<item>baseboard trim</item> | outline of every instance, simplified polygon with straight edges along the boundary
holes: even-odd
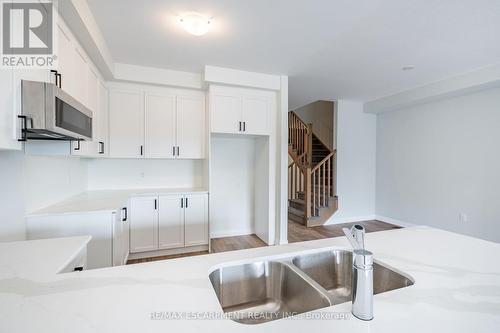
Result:
[[[208,245],[198,245],[200,246],[195,246],[182,248],[178,248],[161,250],[144,252],[136,253],[130,253],[128,260],[148,258],[163,256],[173,255],[187,253],[204,251],[208,251],[209,249]]]
[[[409,227],[416,226],[416,224],[411,223],[388,217],[379,215],[376,215],[375,218],[377,220],[388,223],[396,225],[402,227]]]
[[[239,236],[250,235],[255,233],[255,231],[251,229],[247,229],[245,230],[237,230],[226,232],[225,231],[215,232],[212,231],[210,234],[210,239],[220,238],[227,237]]]
[[[334,218],[334,217],[325,223],[324,225],[331,225],[347,223],[358,222],[367,221],[376,219],[376,215],[368,215],[366,216],[359,216],[344,218]]]

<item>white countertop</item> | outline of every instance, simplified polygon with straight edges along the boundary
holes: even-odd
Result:
[[[23,241],[0,243],[0,286],[3,286],[6,281],[14,282],[21,279],[32,280],[52,280],[57,273],[67,266],[84,247],[86,247],[91,238],[90,236],[73,237],[50,239]]]
[[[227,320],[150,320],[151,313],[171,311],[203,312],[222,311],[207,275],[217,266],[261,258],[280,257],[303,251],[316,252],[326,248],[338,247],[347,248],[347,240],[343,237],[238,251],[56,275],[48,282],[38,283],[27,278],[0,280],[0,332],[94,332],[205,332],[287,332],[350,332],[454,332],[496,332],[500,326],[500,244],[485,241],[426,227],[413,227],[404,229],[366,234],[366,247],[374,252],[375,259],[409,275],[415,280],[415,285],[374,296],[374,321],[364,322],[352,317],[346,320],[279,320],[257,325],[246,325]],[[314,311],[319,312],[350,312],[351,302]]]
[[[112,190],[87,191],[47,207],[28,214],[28,217],[35,216],[67,214],[93,212],[111,212],[119,210],[121,207],[126,206],[127,202],[130,197],[157,195],[170,195],[188,193],[208,193],[207,189],[199,188],[150,188],[146,189],[134,189]]]

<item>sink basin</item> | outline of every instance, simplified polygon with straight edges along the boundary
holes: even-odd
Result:
[[[297,256],[292,259],[292,263],[320,285],[329,293],[332,304],[340,304],[351,300],[352,280],[352,252],[341,250],[334,250],[319,253]],[[398,273],[375,262],[373,268],[374,294],[376,294],[413,285],[413,281],[406,277]]]
[[[270,261],[263,261],[220,268],[212,272],[209,277],[223,310],[234,321],[247,324],[255,324],[275,320],[329,306],[331,305],[328,297],[312,284],[307,281],[307,277],[287,263]]]

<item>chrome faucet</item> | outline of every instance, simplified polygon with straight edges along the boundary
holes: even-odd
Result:
[[[365,231],[362,225],[354,225],[351,229],[343,228],[343,232],[353,247],[352,285],[352,314],[359,319],[368,321],[373,319],[373,253],[364,249],[364,237]]]

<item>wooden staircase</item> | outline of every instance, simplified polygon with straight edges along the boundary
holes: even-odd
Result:
[[[293,111],[289,113],[288,151],[291,162],[288,167],[288,214],[290,220],[304,224],[307,228],[324,224],[338,209],[338,199],[336,195],[336,150],[332,150],[314,134],[312,124],[305,124]]]

